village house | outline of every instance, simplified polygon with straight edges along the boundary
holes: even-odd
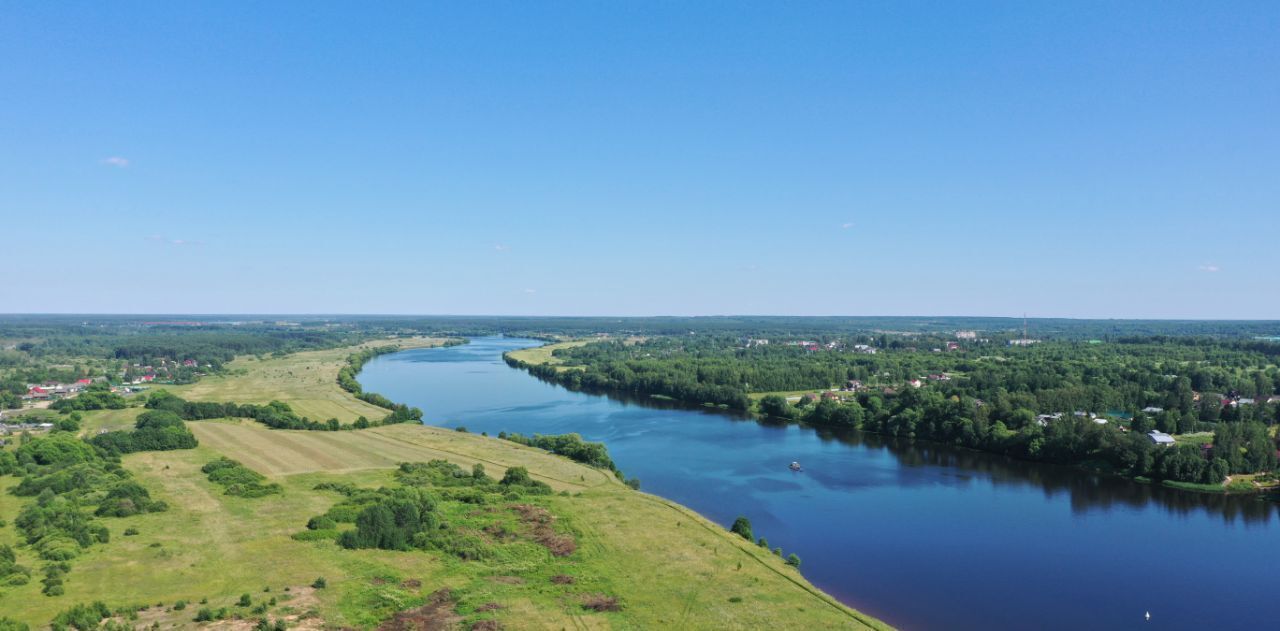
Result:
[[[1164,412],[1163,408],[1159,407],[1151,406],[1142,409],[1142,412],[1149,414],[1158,414]]]
[[[855,392],[861,391],[863,388],[863,383],[859,380],[848,380],[845,389],[846,391]]]
[[[51,423],[24,423],[18,423],[0,424],[0,435],[16,434],[25,431],[47,431],[52,429],[54,425]]]
[[[1170,435],[1157,430],[1153,430],[1147,434],[1149,439],[1155,446],[1168,447],[1174,445],[1176,440]]]
[[[826,391],[821,394],[821,399],[826,400],[839,401],[840,399],[839,395],[834,392],[830,391]]]
[[[1041,414],[1036,417],[1036,423],[1042,427],[1046,427],[1050,422],[1060,420],[1063,414],[1059,412],[1060,413],[1048,414]]]
[[[908,382],[912,387],[918,388],[922,387],[923,383],[920,379],[913,379]]]
[[[963,340],[974,340],[978,337],[976,331],[970,331],[957,331],[955,334],[955,338]]]

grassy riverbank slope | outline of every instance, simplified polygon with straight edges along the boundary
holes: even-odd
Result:
[[[265,404],[273,400],[287,402],[298,415],[319,421],[336,418],[343,423],[350,423],[361,415],[373,421],[387,415],[386,410],[357,399],[337,386],[337,374],[351,354],[366,348],[395,344],[404,349],[439,346],[446,341],[441,338],[414,337],[369,342],[360,346],[296,353],[280,358],[239,357],[228,364],[228,374],[203,378],[194,384],[183,386],[162,386],[187,400]]]
[[[39,581],[0,589],[0,612],[36,627],[73,604],[101,600],[111,606],[150,604],[135,624],[190,628],[200,607],[226,608],[246,619],[213,623],[219,629],[249,629],[260,615],[234,604],[245,593],[256,606],[267,602],[265,615],[286,618],[294,628],[373,627],[396,612],[414,609],[446,628],[564,629],[640,628],[885,628],[881,623],[843,606],[812,586],[780,559],[677,504],[628,488],[607,472],[506,441],[418,425],[396,425],[346,432],[273,431],[246,420],[188,422],[201,444],[194,450],[137,453],[124,457],[124,465],[169,511],[101,521],[111,530],[111,542],[90,548],[75,561],[62,597],[41,596]],[[321,482],[342,482],[370,488],[395,485],[394,469],[399,462],[423,462],[442,458],[466,468],[482,463],[490,476],[501,477],[508,467],[522,466],[557,493],[536,499],[553,516],[556,531],[573,538],[577,550],[561,558],[540,547],[492,541],[498,556],[469,562],[440,552],[342,549],[331,540],[295,540],[308,521],[341,500],[333,492],[314,489]],[[264,402],[279,397],[316,418],[378,417],[335,384],[337,370],[352,349],[300,353],[281,359],[235,360],[242,372],[174,390],[193,400]],[[283,493],[252,499],[228,496],[199,470],[202,465],[225,454],[283,486]],[[24,498],[0,493],[0,517],[11,525],[0,529],[0,543],[17,543],[13,520]],[[452,606],[422,609],[442,589],[451,590]],[[601,597],[617,598],[617,611],[600,611],[584,606]],[[19,563],[40,567],[31,549],[21,548]],[[16,483],[15,477],[0,478],[1,491]],[[448,519],[462,524],[470,514],[457,512]],[[310,587],[317,577],[327,578],[324,589]]]
[[[508,352],[507,354],[510,358],[529,365],[548,364],[556,366],[558,370],[566,370],[571,368],[562,365],[562,360],[554,356],[554,350],[579,347],[588,344],[589,340],[574,340],[549,344]]]

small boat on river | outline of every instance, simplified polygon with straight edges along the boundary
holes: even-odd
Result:
[[[793,461],[789,466],[790,470],[795,471],[800,471],[802,470],[801,465],[797,462]]]

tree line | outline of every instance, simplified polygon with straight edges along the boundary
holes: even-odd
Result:
[[[837,389],[855,380],[859,393],[842,395],[843,403],[827,399],[792,405],[780,394],[763,395],[754,407],[762,416],[943,442],[1038,461],[1089,466],[1132,476],[1216,485],[1230,474],[1270,471],[1275,467],[1275,444],[1267,427],[1280,421],[1280,406],[1265,403],[1280,389],[1280,374],[1275,367],[1280,345],[1251,341],[1166,338],[1135,338],[1108,344],[1053,340],[1028,348],[979,348],[940,352],[905,346],[874,353],[808,350],[795,346],[746,346],[735,338],[698,336],[651,339],[640,343],[605,341],[555,351],[560,364],[529,366],[507,359],[536,375],[571,387],[594,385],[637,394],[660,394],[694,404],[735,400],[729,407],[748,410],[749,393]],[[1145,433],[1156,429],[1171,433],[1214,432],[1211,450],[1194,445],[1155,448]],[[1112,417],[1106,424],[1092,421],[1092,413]],[[922,388],[908,383],[923,378]]]
[[[420,409],[401,404],[393,404],[390,412],[380,420],[371,421],[362,416],[350,424],[342,424],[335,417],[321,422],[297,414],[286,402],[274,401],[264,405],[210,402],[199,402],[187,401],[164,390],[160,390],[151,394],[145,404],[147,408],[172,412],[184,420],[203,420],[221,418],[250,418],[272,429],[283,429],[325,431],[337,431],[359,429],[400,423],[421,422],[422,414]]]

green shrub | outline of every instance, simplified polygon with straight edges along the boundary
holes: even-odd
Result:
[[[266,478],[260,474],[244,466],[237,461],[225,457],[221,457],[204,465],[201,470],[205,473],[210,481],[223,486],[227,495],[249,498],[256,498],[282,492],[282,487],[275,483],[265,483]]]
[[[291,535],[292,539],[298,541],[310,541],[335,540],[340,536],[340,531],[333,529],[326,529],[324,530],[308,530],[295,533]]]
[[[318,589],[323,589],[327,587],[327,580],[323,577],[319,577],[312,583],[311,587]]]
[[[27,624],[16,621],[4,616],[0,616],[0,631],[29,631],[29,627]]]
[[[96,601],[88,605],[79,604],[61,612],[55,617],[50,626],[53,631],[64,631],[69,628],[73,628],[79,631],[86,631],[98,628],[100,621],[113,615],[110,610],[103,602]]]
[[[309,520],[306,526],[309,530],[327,530],[336,528],[337,524],[333,518],[323,515],[322,516],[314,517]]]
[[[512,467],[507,470],[499,484],[514,489],[518,489],[536,494],[550,494],[552,491],[549,485],[543,482],[533,479],[529,474],[526,468],[522,467]]]

